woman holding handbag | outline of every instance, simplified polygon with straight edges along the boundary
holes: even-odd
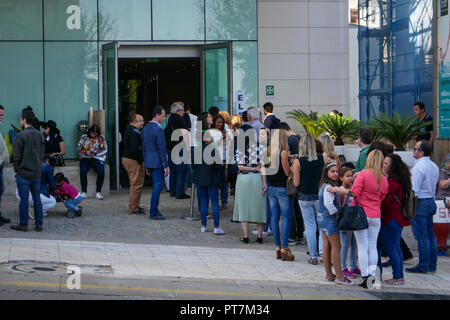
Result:
[[[288,247],[292,212],[293,208],[293,201],[292,197],[286,193],[287,182],[291,172],[289,160],[289,153],[288,136],[284,130],[275,130],[271,138],[271,142],[268,150],[269,160],[269,166],[264,170],[267,177],[268,185],[268,196],[272,213],[271,222],[271,228],[273,233],[273,237],[276,247],[276,258],[285,261],[293,261],[295,257]],[[281,226],[281,243],[280,240],[280,228],[279,226],[280,216],[282,221]]]
[[[381,225],[381,204],[388,192],[388,184],[387,179],[383,174],[383,167],[384,157],[382,152],[378,150],[373,150],[367,157],[365,169],[359,172],[355,179],[352,189],[348,190],[339,188],[327,188],[327,191],[346,194],[350,191],[364,211],[367,218],[368,228],[354,231],[355,236],[358,248],[358,259],[361,271],[362,281],[359,285],[367,289],[367,283],[369,276],[375,277],[378,259],[377,240]]]

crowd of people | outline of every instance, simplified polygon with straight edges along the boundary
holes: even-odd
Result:
[[[367,288],[375,275],[377,268],[392,266],[393,278],[383,282],[388,285],[401,285],[405,283],[403,262],[413,256],[401,236],[403,227],[410,225],[418,244],[419,264],[405,271],[413,273],[437,272],[437,246],[432,224],[436,210],[435,199],[446,199],[450,194],[450,155],[446,159],[441,170],[430,160],[432,135],[418,136],[414,149],[415,165],[410,169],[395,152],[391,144],[373,140],[370,129],[364,127],[359,129],[358,141],[361,151],[356,163],[347,162],[344,156],[336,153],[332,137],[325,135],[315,140],[310,134],[296,135],[286,122],[281,122],[273,113],[273,103],[264,104],[264,115],[254,106],[241,114],[231,115],[214,106],[196,116],[192,114],[189,106],[178,100],[172,104],[168,115],[163,107],[158,106],[153,109],[152,118],[145,126],[142,115],[133,114],[123,137],[122,163],[128,175],[130,186],[128,209],[130,214],[145,214],[140,204],[145,175],[151,176],[153,186],[148,217],[153,220],[166,220],[165,215],[159,211],[160,196],[165,184],[170,196],[176,199],[187,199],[186,188],[192,185],[197,191],[201,225],[200,232],[208,232],[208,219],[213,220],[213,233],[219,235],[226,233],[220,226],[220,211],[227,208],[229,195],[235,195],[232,222],[240,223],[242,231],[241,243],[250,244],[249,225],[256,224],[256,243],[263,244],[263,238],[272,235],[275,247],[275,258],[291,262],[296,258],[288,246],[293,243],[308,244],[308,262],[313,265],[323,264],[326,280],[344,285],[354,285],[353,278],[361,277],[360,285]],[[107,144],[98,126],[94,125],[80,139],[77,150],[80,157],[81,192],[71,185],[63,173],[53,174],[53,167],[64,163],[65,146],[55,122],[38,123],[33,111],[26,107],[21,114],[21,131],[14,137],[13,162],[16,175],[20,223],[10,228],[27,231],[29,204],[34,206],[35,231],[42,231],[42,214],[55,205],[57,199],[65,202],[70,218],[82,215],[80,204],[87,195],[87,172],[91,168],[97,173],[96,198],[101,200]],[[362,207],[367,218],[368,228],[356,231],[338,230],[338,214],[345,205]],[[415,218],[406,218],[403,213],[406,200],[413,191],[417,199],[417,209]],[[0,139],[0,154],[2,163],[6,161],[5,143]],[[0,214],[0,223],[10,222]],[[39,130],[39,125],[45,129],[42,135]],[[422,110],[419,102],[414,106]],[[209,215],[209,203],[213,211]],[[1,106],[0,117],[4,114]]]

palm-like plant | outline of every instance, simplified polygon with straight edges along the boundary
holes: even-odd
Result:
[[[338,114],[335,115],[331,114],[321,115],[320,120],[319,126],[324,130],[331,136],[335,139],[335,145],[344,145],[344,138],[351,138],[356,139],[358,134],[358,130],[362,124],[358,121],[353,119],[349,116],[345,117]]]
[[[308,114],[301,110],[293,110],[287,112],[287,118],[293,119],[297,121],[312,137],[316,139],[320,134],[325,131],[319,126],[320,118],[317,112],[312,111]]]
[[[415,116],[405,115],[401,116],[398,112],[394,112],[393,118],[384,113],[381,113],[368,121],[368,127],[380,136],[385,138],[391,142],[395,147],[397,151],[405,151],[405,146],[411,138],[424,133],[423,129],[431,124],[432,121],[418,122],[419,116]]]

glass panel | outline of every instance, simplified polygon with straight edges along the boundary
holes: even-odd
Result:
[[[12,128],[10,124],[20,127],[20,111],[28,105],[32,107],[39,119],[43,120],[43,108],[44,104],[43,89],[43,55],[42,43],[38,43],[16,42],[12,43],[8,42],[0,42],[0,68],[1,72],[0,83],[0,104],[4,106],[5,110],[5,116],[3,122],[0,126],[0,130],[3,136]]]
[[[38,0],[0,0],[0,40],[42,40],[42,1]]]
[[[99,36],[101,40],[151,40],[151,0],[129,0],[125,1],[121,0],[99,0],[99,14],[100,32]]]
[[[206,40],[257,40],[257,6],[255,0],[229,0],[225,1],[221,0],[206,0]]]
[[[155,40],[204,40],[204,0],[185,0],[181,1],[177,0],[153,0],[153,10],[154,28],[153,35]]]
[[[205,50],[204,56],[205,74],[205,107],[207,111],[211,106],[215,106],[224,111],[228,111],[228,48],[220,48],[218,49],[211,49]]]
[[[258,69],[257,65],[258,61],[257,44],[256,42],[233,42],[233,95],[238,90],[244,89],[245,93],[246,107],[254,106],[258,106]],[[235,103],[233,103],[233,113],[236,113]]]
[[[77,152],[76,152],[78,140],[77,123],[82,120],[88,121],[88,115],[89,107],[92,106],[97,110],[98,102],[98,54],[97,43],[87,42],[47,42],[45,48],[46,120],[52,120],[56,122],[58,127],[65,142],[66,152],[66,158],[71,159],[77,158]]]
[[[116,189],[116,166],[118,163],[115,157],[116,153],[116,113],[117,105],[116,92],[117,88],[116,77],[116,52],[114,44],[103,46],[103,59],[104,63],[103,68],[103,98],[104,108],[106,111],[106,132],[105,136],[108,148],[107,161],[110,167],[110,185],[112,189]]]
[[[97,0],[80,0],[76,1],[70,0],[46,0],[44,3],[45,27],[44,25],[45,37],[46,40],[97,40]]]

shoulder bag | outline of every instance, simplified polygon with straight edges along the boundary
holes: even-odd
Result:
[[[344,205],[339,211],[337,221],[338,225],[338,229],[344,231],[354,231],[363,230],[368,228],[368,223],[366,215],[363,208],[359,206],[355,196],[355,206],[348,206],[348,199],[350,195],[350,190],[345,199]]]
[[[409,219],[415,218],[416,215],[417,199],[413,190],[411,190],[407,195],[406,193],[403,205],[400,202],[397,196],[394,193],[394,198],[400,207],[401,210],[404,218]]]

